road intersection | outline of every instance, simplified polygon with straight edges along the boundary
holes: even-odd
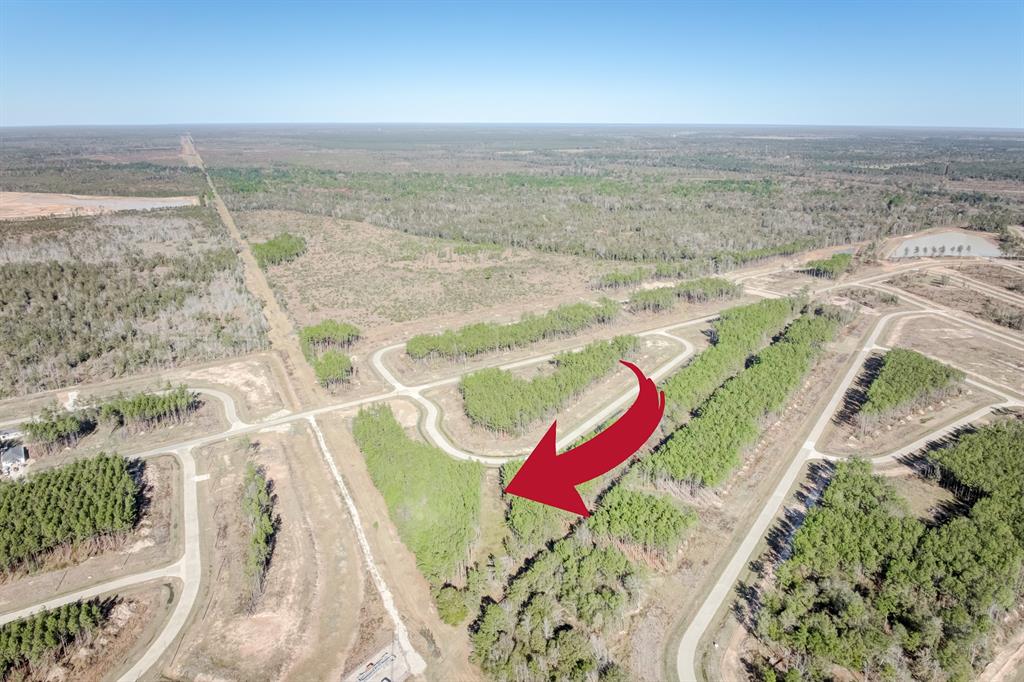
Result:
[[[404,397],[417,403],[423,414],[422,426],[426,439],[453,458],[480,462],[492,468],[526,453],[514,453],[501,457],[468,452],[453,444],[440,427],[441,414],[436,404],[422,394],[432,389],[457,382],[466,371],[456,371],[446,378],[411,386],[402,382],[386,363],[387,356],[404,348],[404,343],[381,348],[371,354],[371,365],[390,388],[384,392],[354,400],[334,402],[253,422],[241,420],[232,395],[209,387],[192,389],[222,404],[227,430],[137,452],[124,452],[125,457],[145,458],[170,453],[180,461],[184,485],[184,544],[182,556],[171,565],[121,577],[79,591],[69,591],[29,607],[0,615],[0,625],[65,603],[111,593],[154,580],[178,580],[184,586],[164,627],[137,662],[119,679],[132,680],[141,678],[151,670],[184,629],[199,592],[202,569],[197,487],[203,480],[197,477],[193,451],[221,441],[292,423],[307,422],[313,430],[323,458],[350,513],[362,553],[363,561],[394,625],[404,665],[413,674],[423,673],[426,663],[413,646],[389,588],[377,569],[355,504],[318,425],[317,417],[333,413],[351,412],[363,406]],[[820,294],[839,287],[859,286],[901,295],[917,308],[889,314],[879,319],[860,350],[851,358],[848,370],[796,455],[685,631],[677,651],[676,668],[680,681],[699,680],[697,659],[700,640],[730,596],[732,588],[788,496],[807,461],[839,458],[819,451],[817,442],[868,355],[881,349],[877,343],[891,320],[928,315],[971,327],[1018,350],[1024,350],[1024,340],[934,303],[881,284],[895,273],[940,267],[941,263],[928,263],[825,286],[811,293]],[[925,447],[932,440],[987,415],[994,408],[1024,406],[1019,392],[977,376],[967,380],[999,396],[1003,400],[933,432],[913,443],[871,460],[880,466]],[[711,314],[639,332],[639,336],[661,336],[681,346],[679,352],[649,374],[658,381],[692,358],[695,346],[672,332],[691,326],[706,324],[717,316]],[[557,443],[560,450],[617,413],[637,394],[633,386],[562,436]],[[499,366],[506,370],[550,361],[552,354],[543,354]],[[770,298],[781,294],[758,288],[747,288],[748,293]],[[4,423],[6,428],[16,428],[16,422]],[[967,286],[973,286],[973,279],[962,279]]]

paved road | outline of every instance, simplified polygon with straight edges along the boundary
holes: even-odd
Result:
[[[185,587],[165,627],[137,663],[120,678],[133,681],[152,668],[183,629],[199,592],[201,570],[195,465],[191,450],[236,436],[307,419],[314,430],[322,454],[351,513],[365,563],[396,630],[406,668],[417,674],[425,670],[425,662],[412,646],[392,596],[376,566],[353,501],[335,464],[314,417],[406,395],[421,404],[427,413],[426,426],[427,436],[446,453],[461,459],[475,459],[493,467],[506,461],[509,457],[485,457],[460,450],[450,443],[438,427],[439,412],[435,404],[422,396],[423,391],[458,381],[462,374],[415,386],[405,386],[383,362],[384,355],[403,346],[384,347],[373,354],[372,365],[393,389],[370,397],[324,405],[253,423],[243,422],[230,395],[215,389],[193,389],[222,402],[229,430],[126,455],[133,457],[149,457],[172,452],[181,460],[184,480],[185,547],[182,558],[169,566],[123,577],[76,592],[70,592],[25,609],[0,615],[0,624],[55,606],[120,590],[155,579],[180,578]],[[806,460],[820,455],[813,446],[860,365],[855,361],[808,442],[793,463],[698,614],[680,644],[677,663],[681,679],[690,680],[696,644],[770,522]],[[660,379],[691,357],[695,348],[684,339],[671,333],[675,329],[708,322],[716,315],[692,319],[641,332],[639,336],[658,335],[675,340],[682,346],[681,352],[650,374],[653,378]],[[613,414],[636,394],[635,388],[621,395],[559,440],[559,448],[576,440]],[[956,315],[955,311],[931,309],[930,314],[946,317],[1017,344],[1019,340]],[[893,276],[891,271],[874,277],[831,285],[818,291],[859,284],[886,289],[873,283]],[[918,311],[889,314],[875,329],[868,344],[857,356],[859,360],[872,348],[886,322],[893,317]],[[549,360],[553,354],[543,354],[501,366],[506,370]],[[927,266],[915,265],[897,269],[905,272]],[[775,292],[756,290],[759,295],[778,296]],[[930,307],[935,304],[917,299]]]
[[[395,605],[394,598],[377,567],[367,538],[364,532],[357,507],[331,454],[323,434],[318,425],[314,416],[306,417],[315,434],[321,454],[333,477],[351,516],[365,565],[381,597],[385,609],[394,626],[403,666],[414,674],[421,674],[426,668],[426,663],[412,645],[407,629]]]
[[[880,319],[863,346],[852,358],[847,372],[803,444],[740,544],[685,631],[678,646],[676,660],[677,675],[682,682],[693,682],[703,678],[698,675],[697,662],[700,640],[720,610],[731,597],[733,586],[751,559],[754,551],[775,519],[778,511],[789,496],[789,492],[807,462],[816,459],[840,460],[844,458],[819,452],[817,448],[818,441],[862,367],[869,354],[883,348],[876,343],[890,321],[897,318],[930,315],[952,319],[959,323],[965,323],[993,336],[1010,340],[1015,347],[1024,349],[1024,341],[1010,337],[935,308],[933,302],[918,299],[928,307],[921,310],[905,311],[887,314]],[[994,409],[1024,406],[1024,402],[995,389],[990,384],[968,379],[967,381],[993,392],[1003,398],[1004,402],[980,409],[966,418],[939,428],[912,444],[872,459],[873,464],[886,464],[919,450],[930,442],[966,425],[988,414]]]
[[[201,574],[201,566],[195,461],[189,448],[180,448],[172,451],[179,461],[184,479],[183,493],[184,552],[181,558],[171,565],[119,578],[85,589],[66,593],[29,607],[0,615],[0,625],[29,616],[40,611],[118,591],[136,585],[155,580],[168,579],[179,579],[182,583],[181,594],[173,611],[163,630],[136,665],[122,676],[121,680],[134,680],[151,667],[180,632],[186,622],[198,591]]]

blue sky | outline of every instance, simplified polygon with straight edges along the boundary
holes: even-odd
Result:
[[[908,125],[1024,128],[1024,0],[955,2],[459,3],[430,3],[30,2],[0,1],[0,125],[244,122],[517,122]]]

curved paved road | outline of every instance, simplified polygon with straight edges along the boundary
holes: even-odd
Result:
[[[226,431],[125,455],[133,457],[148,457],[171,452],[180,459],[184,480],[185,549],[181,559],[169,566],[118,578],[96,586],[59,596],[28,608],[0,615],[0,624],[79,599],[85,599],[156,579],[177,578],[186,586],[163,630],[138,662],[120,679],[136,680],[152,667],[183,630],[198,593],[201,571],[195,466],[191,450],[239,435],[304,419],[309,421],[340,492],[351,513],[367,566],[395,627],[410,670],[421,672],[426,665],[411,644],[388,587],[375,569],[373,557],[361,527],[357,510],[334,463],[314,417],[400,396],[411,397],[425,408],[427,437],[448,454],[461,459],[475,459],[491,466],[502,464],[510,457],[486,457],[465,452],[452,445],[438,427],[439,411],[431,401],[422,396],[422,391],[458,381],[462,374],[410,388],[397,379],[382,360],[385,353],[403,347],[399,344],[377,350],[372,357],[373,366],[393,389],[376,395],[299,411],[250,424],[240,419],[232,396],[216,389],[197,388],[193,390],[221,401],[229,427]],[[872,333],[869,344],[862,349],[804,447],[796,457],[732,560],[681,641],[677,657],[677,668],[682,680],[697,679],[693,663],[698,640],[727,594],[806,460],[822,456],[813,446],[866,355],[873,349],[884,325],[894,316],[919,314],[923,311],[905,311],[885,316]],[[707,322],[718,316],[711,315],[640,332],[639,336],[660,335],[680,343],[684,350],[650,374],[658,380],[682,364],[695,352],[692,344],[670,332],[675,329]],[[600,424],[635,395],[635,388],[621,395],[559,440],[558,447],[564,447]],[[1018,347],[1019,340],[967,319],[949,309],[939,310],[929,301],[908,295],[929,307],[926,314],[938,315],[978,329]],[[893,271],[864,279],[834,284],[818,291],[826,291],[839,286],[861,285],[888,291],[886,286],[872,283],[892,277]],[[504,370],[550,360],[551,353],[503,365]],[[765,297],[779,296],[774,291],[750,290]],[[897,270],[910,271],[931,267],[917,265]],[[1017,404],[1016,399],[1003,395],[1007,404]]]
[[[932,307],[924,309],[891,313],[880,319],[862,348],[852,357],[847,373],[815,423],[807,439],[786,471],[682,636],[677,650],[676,669],[679,680],[686,682],[698,682],[697,658],[700,640],[732,593],[733,586],[776,517],[778,510],[785,502],[793,485],[807,462],[816,459],[840,460],[845,458],[818,452],[817,443],[870,353],[882,348],[877,342],[888,323],[894,318],[930,315],[952,319],[958,323],[966,323],[963,319]],[[919,450],[930,442],[986,415],[994,409],[1024,406],[1024,402],[995,389],[990,384],[968,379],[967,381],[1003,397],[1004,402],[980,409],[966,418],[942,427],[913,443],[887,454],[870,459],[873,464],[883,464]],[[995,337],[1010,341],[1014,347],[1024,349],[1024,342],[975,324],[967,324]],[[922,303],[932,306],[931,302],[920,299]]]

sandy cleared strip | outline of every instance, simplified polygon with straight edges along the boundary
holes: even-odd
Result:
[[[27,219],[51,216],[91,215],[130,210],[144,210],[199,205],[199,198],[195,196],[157,197],[131,197],[79,195],[52,193],[13,192],[0,192],[0,220]]]

